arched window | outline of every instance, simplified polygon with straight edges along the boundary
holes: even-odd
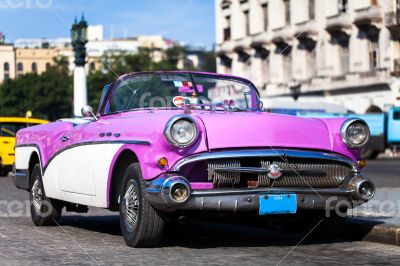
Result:
[[[51,64],[47,62],[45,66],[46,71],[48,71],[50,69],[51,65]]]
[[[33,73],[37,73],[37,64],[34,62],[33,61],[31,69]]]
[[[89,65],[89,71],[92,71],[90,72],[95,71],[95,63],[93,62],[92,61]]]
[[[10,63],[6,62],[4,64],[4,72],[8,72],[9,70],[9,64]]]
[[[22,76],[23,72],[23,64],[22,63],[18,63],[17,66],[17,76],[20,77]]]
[[[9,64],[10,63],[6,62],[4,64],[4,80],[5,80],[9,79],[10,75],[9,70],[10,66],[9,68]]]

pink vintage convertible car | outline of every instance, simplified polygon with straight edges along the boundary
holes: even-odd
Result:
[[[62,210],[82,212],[88,210],[87,206],[106,208],[120,213],[120,224],[123,237],[128,245],[136,247],[155,246],[160,239],[166,218],[174,214],[207,212],[236,213],[267,215],[282,214],[289,220],[296,214],[310,209],[314,213],[330,213],[334,210],[346,210],[369,200],[374,196],[375,190],[374,184],[361,174],[360,149],[369,141],[369,129],[364,121],[357,119],[315,119],[273,114],[264,112],[255,86],[248,80],[233,76],[194,72],[148,72],[124,75],[111,85],[105,86],[97,114],[88,106],[82,108],[82,118],[64,119],[51,123],[20,130],[17,135],[15,170],[16,187],[30,191],[32,220],[37,225],[46,225],[59,221]]]

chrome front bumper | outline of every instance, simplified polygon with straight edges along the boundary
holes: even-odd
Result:
[[[207,211],[230,212],[257,211],[259,208],[259,198],[271,195],[282,194],[280,195],[297,194],[297,209],[333,209],[341,207],[353,208],[362,204],[370,199],[364,199],[358,195],[357,191],[360,187],[360,183],[367,182],[373,186],[371,182],[359,175],[349,182],[346,187],[338,188],[315,189],[311,188],[276,188],[266,187],[250,189],[229,189],[195,190],[191,189],[190,184],[186,179],[180,176],[162,176],[154,180],[147,183],[145,187],[145,196],[154,207],[159,210],[170,212],[178,210],[190,210]],[[181,182],[188,186],[189,192],[188,197],[185,201],[179,202],[174,201],[171,195],[171,189],[176,182]]]
[[[268,150],[239,150],[219,151],[195,154],[184,158],[171,167],[170,172],[151,181],[147,182],[145,189],[146,197],[155,208],[165,211],[188,210],[237,212],[244,211],[258,211],[260,197],[277,194],[297,194],[297,209],[322,209],[340,207],[344,205],[348,208],[352,208],[362,204],[374,197],[375,188],[372,182],[363,177],[352,160],[339,154],[327,153],[313,151],[280,149],[276,150],[266,149]],[[350,169],[350,175],[343,175],[340,182],[337,186],[313,187],[307,182],[308,186],[281,186],[277,187],[265,186],[254,188],[216,188],[209,190],[193,190],[188,180],[182,176],[182,171],[187,165],[202,161],[221,159],[255,158],[278,158],[289,164],[287,158],[292,159],[321,160],[335,162],[345,165]],[[181,187],[187,187],[187,192],[182,195],[187,195],[187,199],[177,202],[171,197],[174,187],[178,182]],[[249,171],[249,167],[237,167],[230,171]],[[252,167],[250,171],[265,171],[265,169]],[[369,192],[364,195],[360,192]]]

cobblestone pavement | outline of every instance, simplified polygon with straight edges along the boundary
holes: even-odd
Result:
[[[28,192],[15,189],[10,177],[1,177],[0,182],[0,265],[29,265],[33,264],[50,265],[58,264],[85,265],[107,265],[111,264],[122,265],[132,264],[143,265],[192,265],[196,264],[207,265],[273,265],[280,264],[284,265],[357,264],[400,264],[400,247],[342,239],[320,240],[314,240],[308,237],[296,247],[304,235],[293,235],[253,226],[246,226],[228,223],[218,223],[202,222],[198,224],[182,228],[177,227],[168,231],[160,247],[151,249],[133,249],[126,246],[119,231],[118,217],[113,213],[100,209],[91,208],[89,213],[84,215],[70,214],[64,215],[60,227],[34,227],[27,212],[28,200]]]

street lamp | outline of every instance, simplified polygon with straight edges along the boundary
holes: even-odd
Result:
[[[83,106],[87,105],[87,93],[86,74],[85,70],[86,58],[86,48],[85,46],[87,42],[87,29],[88,25],[84,18],[83,14],[79,23],[76,18],[71,30],[71,40],[74,53],[75,57],[74,64],[75,62],[74,75],[74,115],[78,116],[82,115],[80,111]]]

